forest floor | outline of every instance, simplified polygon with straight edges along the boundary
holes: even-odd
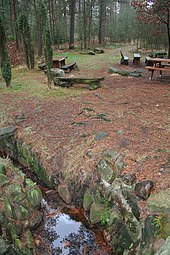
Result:
[[[25,67],[21,66],[15,67],[13,73],[13,83],[11,88],[7,89],[0,79],[0,126],[15,125],[26,143],[31,143],[35,151],[40,153],[42,162],[49,172],[58,173],[65,173],[66,179],[71,177],[80,182],[95,170],[96,164],[100,159],[104,150],[109,149],[119,152],[124,155],[125,166],[124,173],[133,173],[137,176],[137,181],[149,180],[153,180],[154,184],[153,194],[159,190],[167,188],[170,182],[170,77],[166,76],[159,78],[156,72],[152,81],[149,80],[149,74],[144,68],[144,54],[141,60],[141,66],[135,68],[132,63],[133,55],[133,50],[131,46],[114,49],[106,49],[104,54],[92,56],[83,55],[75,57],[74,53],[67,58],[71,58],[77,62],[79,70],[70,72],[67,76],[72,75],[90,77],[98,77],[105,76],[105,80],[102,83],[102,87],[93,91],[88,90],[86,85],[79,84],[68,88],[61,88],[53,86],[51,90],[47,92],[47,81],[43,72],[39,70],[28,71]],[[132,71],[141,69],[142,77],[137,77],[123,76],[116,74],[109,74],[108,70],[110,66],[123,70]],[[128,66],[123,66],[119,64],[120,60],[120,49],[125,54],[129,56],[130,62]],[[94,138],[103,131],[105,136],[98,140]]]

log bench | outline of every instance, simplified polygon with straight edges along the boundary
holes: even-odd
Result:
[[[151,71],[151,75],[150,78],[152,81],[154,71],[160,71],[160,76],[162,76],[162,71],[169,72],[170,72],[170,66],[164,66],[160,67],[156,66],[145,66],[145,68],[149,71]]]
[[[79,77],[55,77],[54,80],[54,85],[57,85],[63,87],[69,87],[73,85],[74,84],[89,84],[89,89],[92,90],[96,89],[100,87],[101,87],[101,81],[105,80],[104,79],[104,77],[93,78]]]

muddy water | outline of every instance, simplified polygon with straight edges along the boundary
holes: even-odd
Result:
[[[86,227],[81,221],[75,220],[77,217],[78,209],[72,211],[69,216],[67,213],[58,212],[57,210],[48,207],[47,201],[43,201],[44,204],[46,204],[46,208],[48,208],[48,214],[46,211],[46,217],[38,232],[38,237],[42,240],[37,247],[37,255],[76,255],[80,254],[85,255],[107,255],[111,254],[110,248],[104,241],[101,237],[102,233],[95,234],[93,230]],[[82,214],[80,210],[80,215]]]

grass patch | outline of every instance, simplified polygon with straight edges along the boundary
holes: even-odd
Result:
[[[64,98],[70,96],[75,96],[81,93],[82,93],[82,91],[77,89],[77,90],[71,88],[69,89],[57,87],[52,87],[51,91],[47,89],[47,78],[43,72],[37,69],[29,70],[24,67],[20,67],[13,70],[13,76],[11,84],[11,87],[7,88],[2,84],[0,82],[0,89],[2,93],[12,94],[16,93],[18,97],[21,93],[21,96],[23,96],[23,92],[26,97],[35,96],[45,98],[43,97],[58,98]]]
[[[47,84],[47,78],[45,74],[39,69],[37,65],[33,70],[29,70],[25,65],[20,65],[12,68],[12,76],[11,87],[6,88],[5,83],[0,75],[0,87],[1,95],[6,94],[16,94],[17,100],[21,100],[21,97],[29,98],[35,96],[41,98],[52,98],[63,99],[70,96],[76,96],[82,93],[87,90],[80,87],[76,87],[66,88],[56,87],[52,85],[52,89],[48,91]],[[61,56],[68,57],[65,63],[76,62],[79,68],[78,72],[74,71],[70,74],[81,76],[91,76],[96,77],[96,70],[100,68],[108,68],[112,64],[120,60],[119,54],[113,56],[113,49],[120,47],[120,45],[115,45],[113,46],[109,46],[109,48],[105,49],[105,53],[101,54],[97,54],[93,56],[80,54],[80,51],[68,51],[60,53],[54,53],[54,58]]]

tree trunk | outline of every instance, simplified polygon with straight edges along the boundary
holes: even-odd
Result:
[[[63,13],[64,13],[63,22],[63,38],[64,44],[67,40],[67,11],[66,6],[67,8],[66,3],[64,0]]]
[[[34,5],[35,13],[36,21],[37,27],[36,25],[37,31],[37,43],[38,53],[38,57],[41,57],[43,53],[43,42],[42,35],[43,31],[42,26],[43,25],[41,21],[42,21],[42,18],[39,16],[41,16],[40,11],[37,10],[36,0],[34,0]],[[39,5],[38,8],[39,10]]]
[[[16,23],[17,23],[17,0],[13,0],[13,9],[14,17],[15,31],[15,35],[16,47],[18,51],[19,48],[19,38],[18,31]]]
[[[100,0],[99,3],[100,8],[99,13],[99,44],[101,44],[105,43],[105,31],[106,15],[106,2],[102,0]]]
[[[86,7],[86,1],[84,0],[83,3],[83,26],[84,36],[83,34],[84,40],[83,39],[84,42],[84,49],[88,48],[87,47],[87,22]]]
[[[170,58],[170,11],[168,11],[167,20],[167,27],[168,41],[168,58]]]
[[[74,49],[74,40],[75,24],[75,12],[76,0],[70,0],[70,36],[69,49]]]

